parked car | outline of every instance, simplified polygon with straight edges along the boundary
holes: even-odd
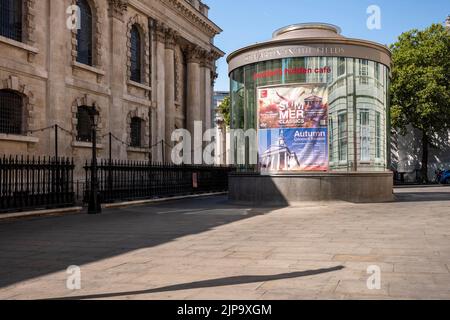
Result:
[[[450,184],[450,170],[443,170],[440,175],[440,181],[438,181],[442,184]]]

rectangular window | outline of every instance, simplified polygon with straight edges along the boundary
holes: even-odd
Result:
[[[92,142],[92,131],[91,118],[89,114],[89,107],[84,106],[80,106],[79,108],[78,106],[77,121],[77,141],[84,142]]]
[[[344,75],[346,72],[346,62],[345,58],[339,58],[338,61],[338,71],[337,75],[338,77]]]
[[[330,162],[334,162],[334,156],[333,141],[334,131],[333,118],[330,117],[329,120],[329,129],[328,127],[329,133],[329,156]]]
[[[377,88],[380,88],[381,86],[381,70],[380,65],[379,63],[375,63],[375,74],[376,84]]]
[[[315,69],[320,68],[320,64],[319,59],[318,57],[307,57],[306,60],[306,70],[307,68],[308,72],[306,75],[306,82],[315,83],[321,82],[320,79],[320,73],[318,73],[314,72]]]
[[[17,93],[13,91],[5,90],[0,90],[0,133],[13,134],[23,134],[23,122],[24,118],[23,111],[23,100],[21,96]]]
[[[141,119],[137,117],[133,117],[131,120],[130,126],[131,142],[131,147],[142,147],[142,121]]]
[[[360,160],[363,161],[370,161],[370,134],[369,115],[369,111],[367,110],[361,110],[360,113]]]
[[[347,159],[347,150],[348,146],[347,135],[347,113],[345,112],[341,112],[343,113],[338,114],[338,147],[339,161],[346,161]]]
[[[368,64],[368,60],[362,59],[360,59],[359,62],[359,68],[360,84],[367,84],[369,83]]]
[[[376,148],[376,152],[375,157],[378,159],[382,158],[381,157],[381,114],[380,112],[376,112],[375,126],[375,130]]]
[[[333,62],[335,58],[327,58],[326,65],[332,68],[331,72],[327,73],[327,83],[330,84],[333,82],[334,64]]]
[[[13,0],[0,0],[0,35],[18,41],[22,41],[22,14],[23,16],[22,3],[24,1]]]

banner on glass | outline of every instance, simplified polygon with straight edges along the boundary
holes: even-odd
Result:
[[[310,171],[328,171],[327,115],[328,113],[327,96],[326,86],[309,85],[301,86],[283,86],[258,89],[258,137],[259,163],[262,173]]]

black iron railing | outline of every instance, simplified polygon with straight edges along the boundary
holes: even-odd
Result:
[[[74,165],[73,160],[66,158],[26,157],[10,156],[8,157],[4,156],[0,158],[0,212],[6,212],[20,210],[27,210],[43,208],[57,208],[75,205],[75,196],[73,188],[73,175]]]
[[[158,164],[145,162],[123,161],[117,161],[101,160],[97,166],[98,173],[100,201],[103,203],[111,203],[117,201],[122,201],[168,197],[183,195],[227,191],[228,189],[228,174],[236,169],[234,167],[224,166],[186,165]],[[86,164],[85,168],[86,176],[85,202],[87,202],[89,193],[91,170],[91,166]]]

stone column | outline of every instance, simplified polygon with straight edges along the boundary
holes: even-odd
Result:
[[[201,101],[200,78],[200,63],[202,51],[198,46],[192,45],[187,49],[187,99],[186,122],[186,127],[194,140],[194,121],[203,121],[201,114]],[[199,151],[193,142],[192,143],[192,149],[193,153],[192,157],[194,161],[194,151],[200,152]]]
[[[210,74],[209,57],[209,53],[204,52],[201,62],[200,66],[201,82],[200,84],[201,88],[201,116],[203,123],[203,131],[211,128],[211,123],[210,119],[211,115],[210,109],[211,107],[211,103],[209,100],[211,96],[210,87],[211,80],[210,79]]]
[[[211,77],[211,73],[210,69],[207,68],[205,71],[205,129],[207,130],[212,128],[213,127],[212,120],[212,96]]]
[[[168,30],[166,34],[165,51],[165,120],[165,158],[167,162],[170,162],[171,156],[171,148],[168,146],[173,146],[173,142],[171,140],[171,136],[174,129],[175,131],[175,116],[176,112],[175,103],[175,50],[175,46],[177,38],[176,32],[172,30]]]
[[[222,132],[221,125],[215,122],[215,110],[217,106],[213,104],[214,85],[218,75],[216,72],[215,59],[216,61],[216,54],[212,51],[207,58],[207,67],[205,76],[206,80],[205,93],[206,108],[205,113],[205,123],[206,129],[215,128],[216,132],[216,160],[218,164],[222,164],[221,157],[224,152],[223,143],[224,138],[225,134]]]
[[[211,70],[210,74],[211,84],[210,89],[211,94],[210,98],[211,104],[213,104],[213,99],[215,83],[218,77],[218,73],[216,71],[215,61],[213,60],[211,67],[212,67]],[[216,112],[215,111],[215,110],[217,107],[216,105],[212,105],[211,112],[212,112],[215,117]],[[212,126],[215,126],[214,119],[211,121],[213,121]]]
[[[202,68],[201,73],[204,81],[202,81],[202,100],[203,98],[202,106],[203,110],[202,110],[204,122],[204,129],[206,130],[214,127],[214,123],[212,123],[212,101],[214,89],[214,83],[217,75],[215,71],[216,69],[215,65],[215,61],[218,57],[216,53],[214,51],[205,53],[203,58],[201,66]]]
[[[215,71],[215,63],[216,57],[214,53],[210,53],[206,56],[205,65],[205,123],[205,128],[208,129],[212,128],[216,125],[212,121],[213,110],[211,109],[216,106],[212,106],[214,90],[214,84],[217,77],[217,73]]]
[[[157,107],[154,116],[157,124],[156,137],[156,142],[159,144],[153,148],[152,152],[154,160],[158,162],[165,161],[164,147],[164,143],[158,143],[165,140],[165,119],[166,105],[165,86],[166,68],[165,70],[166,54],[165,44],[166,40],[166,31],[167,29],[164,24],[160,22],[156,22],[156,59],[155,63],[156,71],[156,93],[155,95]]]
[[[115,1],[109,0],[110,39],[110,52],[111,56],[110,61],[110,82],[111,90],[109,112],[109,126],[108,130],[125,142],[127,138],[126,121],[122,115],[126,112],[123,105],[123,91],[125,86],[127,74],[126,60],[127,56],[126,41],[126,28],[124,24],[124,17],[127,10],[127,1],[121,0]],[[112,150],[113,158],[122,159],[127,159],[128,156],[126,147],[120,143],[112,143]]]

